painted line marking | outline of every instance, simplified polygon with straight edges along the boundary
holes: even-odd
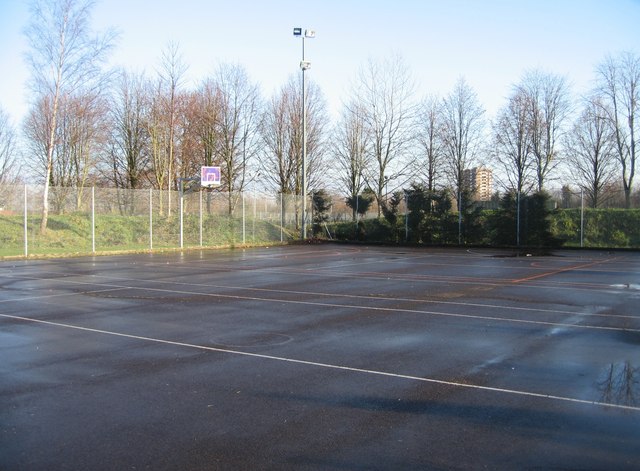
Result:
[[[311,301],[236,295],[195,291],[122,285],[113,283],[104,283],[86,282],[74,280],[61,279],[56,280],[70,284],[104,286],[106,291],[127,290],[137,290],[179,295],[201,296],[206,297],[287,304],[294,304],[318,307],[341,308],[382,312],[420,314],[447,317],[506,322],[557,327],[575,328],[610,331],[635,332],[640,332],[640,329],[603,326],[597,326],[581,324],[572,324],[557,322],[487,316],[415,309],[399,308],[388,308],[384,307]],[[20,302],[26,300],[44,299],[56,296],[75,296],[81,293],[63,293],[52,295],[33,296],[6,300],[0,300],[0,302]],[[571,314],[580,315],[580,312]],[[124,281],[136,281],[126,279]]]
[[[261,288],[242,286],[199,283],[191,283],[174,281],[156,280],[143,280],[148,283],[161,284],[168,284],[178,286],[184,286],[234,290],[239,291],[272,293],[297,295],[306,297],[311,296],[328,297],[342,299],[349,299],[379,301],[408,302],[430,304],[437,304],[470,307],[476,307],[512,311],[535,312],[551,314],[581,315],[587,317],[622,318],[623,319],[637,319],[637,316],[628,315],[606,314],[590,313],[577,311],[511,306],[504,306],[493,304],[474,303],[440,300],[412,298],[384,296],[346,294],[338,294],[322,292]],[[130,278],[99,275],[94,276],[115,282],[126,282],[137,281]]]
[[[85,295],[98,294],[117,291],[121,291],[123,288],[118,286],[109,288],[67,293],[69,292],[59,293],[38,295],[22,297],[10,299],[0,299],[0,303],[17,302],[38,300],[43,299],[48,299],[52,298],[70,296]],[[75,283],[65,280],[63,280],[69,283]],[[93,284],[91,283],[81,283],[84,284]]]
[[[568,397],[527,391],[494,387],[409,375],[326,363],[282,357],[200,345],[154,338],[92,328],[4,314],[0,314],[1,317],[28,322],[113,336],[162,344],[214,352],[231,354],[262,359],[337,370],[374,375],[440,385],[455,387],[544,399],[591,405],[614,408],[637,412],[640,412],[640,407],[607,403],[598,401],[592,401]]]
[[[590,263],[572,266],[547,272],[518,279],[513,280],[513,283],[518,283],[530,281],[545,277],[551,276],[565,272],[578,270],[614,261],[618,259],[618,257],[615,257],[603,260],[598,260]]]
[[[502,288],[512,286],[519,281],[511,279],[500,279],[496,278],[489,281],[479,281],[479,278],[445,277],[447,276],[374,272],[335,273],[329,269],[316,268],[313,272],[309,269],[256,268],[252,267],[223,266],[208,267],[207,273],[217,272],[222,273],[233,272],[260,271],[266,273],[302,276],[329,277],[334,278],[364,280],[364,279],[398,281],[408,281],[432,284],[463,285],[484,286]],[[563,290],[592,290],[610,291],[612,287],[610,284],[579,283],[569,282],[536,281],[530,284],[519,284],[521,288]],[[75,276],[85,276],[87,275],[69,274],[62,277],[53,271],[51,277],[5,274],[0,274],[0,277],[16,279],[51,280],[58,280]],[[173,269],[187,268],[173,265]],[[121,277],[113,277],[117,279],[130,279]],[[93,274],[89,276],[97,277],[102,276]],[[141,280],[152,282],[156,280]],[[155,266],[166,266],[163,264]]]

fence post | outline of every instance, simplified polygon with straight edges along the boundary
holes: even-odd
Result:
[[[153,249],[153,214],[152,193],[152,188],[149,188],[149,250],[152,251]]]
[[[581,189],[581,217],[580,238],[580,247],[583,248],[584,238],[584,204],[583,189]]]
[[[92,236],[92,253],[96,254],[95,253],[96,251],[95,246],[96,248],[95,231],[95,188],[96,187],[92,186],[91,199],[91,214]]]
[[[283,240],[284,234],[283,236],[284,226],[284,215],[283,196],[283,192],[280,192],[280,228],[281,226],[280,233],[280,242],[282,243],[284,239]]]
[[[28,192],[27,183],[24,186],[24,256],[28,258]]]
[[[405,242],[408,242],[409,231],[408,220],[408,216],[409,212],[408,207],[408,193],[405,189],[404,193],[405,205]]]
[[[458,245],[462,245],[462,192],[461,188],[458,188]]]
[[[520,199],[521,193],[519,188],[517,191],[517,203],[516,201],[517,207],[516,211],[517,215],[517,219],[516,223],[517,227],[516,232],[516,243],[517,247],[520,247]]]
[[[180,247],[182,250],[183,246],[183,197],[182,178],[180,181],[180,193],[179,191],[180,201],[179,207],[180,215],[179,219],[180,225]]]
[[[245,202],[245,192],[243,191],[241,192],[242,198],[242,243],[245,244],[246,242],[246,223]]]
[[[199,192],[199,231],[200,229],[199,237],[200,247],[203,247],[203,204],[202,187]]]

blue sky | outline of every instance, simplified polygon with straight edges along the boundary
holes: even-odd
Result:
[[[293,26],[316,29],[317,37],[306,42],[306,58],[313,63],[307,77],[323,88],[331,113],[336,113],[354,80],[358,69],[370,58],[385,58],[397,52],[403,56],[418,85],[418,96],[449,93],[458,77],[464,77],[475,90],[489,117],[502,105],[511,88],[528,68],[537,68],[567,76],[576,94],[583,93],[590,87],[594,69],[606,54],[627,50],[640,54],[640,0],[396,0],[392,1],[370,0],[233,0],[102,0],[97,3],[93,17],[95,30],[114,27],[121,33],[111,64],[152,74],[159,64],[161,53],[171,41],[178,44],[188,69],[186,87],[192,87],[212,73],[220,62],[241,63],[267,97],[293,74],[298,74],[302,43],[292,35]],[[21,33],[28,20],[27,2],[19,0],[0,0],[0,105],[17,123],[26,113],[28,95],[24,84],[28,76],[23,57],[26,43]]]

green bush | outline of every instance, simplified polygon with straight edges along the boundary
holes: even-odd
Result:
[[[584,226],[583,243],[584,247],[613,248],[640,248],[640,209],[600,209],[584,208]],[[566,245],[576,247],[580,246],[581,216],[581,209],[567,209],[554,212],[551,218],[551,227],[553,235],[566,241]]]
[[[505,194],[500,201],[500,208],[492,213],[489,221],[492,245],[499,246],[554,247],[562,245],[563,239],[552,233],[552,216],[554,212],[550,208],[550,198],[546,193],[541,192],[530,195],[521,195],[519,201],[519,222],[518,218],[518,200],[516,192],[512,191]]]

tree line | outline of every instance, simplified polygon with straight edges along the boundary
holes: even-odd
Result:
[[[96,185],[129,188],[178,189],[182,181],[199,174],[200,165],[221,166],[223,192],[240,192],[255,184],[272,193],[302,194],[302,92],[299,77],[294,75],[270,97],[265,97],[241,64],[221,64],[195,87],[185,87],[186,68],[178,44],[170,43],[162,50],[157,72],[151,75],[123,70],[107,70],[105,65],[118,37],[112,32],[96,34],[89,28],[93,2],[86,0],[32,1],[26,34],[29,46],[31,107],[21,129],[24,143],[23,160],[18,151],[16,130],[0,108],[0,184],[18,176],[21,162],[35,170],[44,186],[42,229],[47,228],[48,186],[77,187]],[[398,190],[420,185],[433,194],[444,191],[459,209],[471,186],[463,171],[483,164],[493,169],[501,189],[521,197],[546,190],[552,180],[579,187],[593,208],[604,205],[613,188],[623,191],[625,207],[632,206],[638,135],[638,113],[640,106],[640,56],[632,51],[607,56],[595,68],[595,87],[583,97],[574,98],[567,78],[541,69],[529,70],[514,84],[501,110],[490,120],[472,87],[461,77],[446,96],[417,97],[417,85],[406,62],[398,55],[363,63],[338,117],[331,120],[321,89],[314,83],[308,84],[305,101],[307,121],[307,179],[309,191],[328,189],[356,204],[366,191],[376,200],[379,216],[390,206],[390,197]],[[234,200],[229,197],[229,213],[234,212]]]

